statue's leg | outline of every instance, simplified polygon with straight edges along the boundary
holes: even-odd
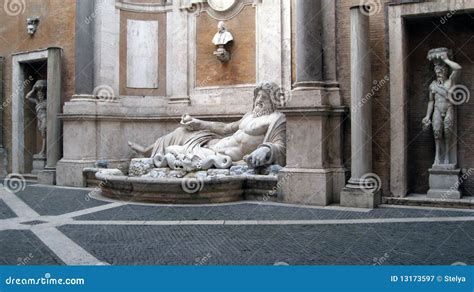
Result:
[[[44,156],[46,152],[46,125],[44,125],[44,121],[40,119],[38,119],[38,127],[42,137],[42,145],[41,149],[39,153],[39,155]]]
[[[441,148],[443,147],[443,143],[442,142],[443,136],[442,119],[440,111],[436,108],[435,108],[432,121],[433,131],[435,142],[435,156],[434,165],[439,165],[441,160]]]
[[[444,119],[444,134],[445,138],[444,142],[445,146],[444,157],[444,163],[447,164],[453,163],[450,159],[450,155],[452,145],[453,145],[452,141],[455,137],[454,136],[454,114],[453,107],[450,107],[448,110]]]
[[[194,132],[189,131],[183,127],[180,127],[168,134],[157,139],[155,143],[152,148],[151,157],[153,157],[159,154],[165,154],[167,148],[171,146],[177,145],[178,146],[182,146],[190,136],[194,134]]]

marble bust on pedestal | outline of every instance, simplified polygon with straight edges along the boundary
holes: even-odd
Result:
[[[226,50],[225,46],[232,41],[233,41],[233,36],[227,29],[224,22],[220,21],[218,24],[218,31],[213,38],[212,42],[217,48],[214,54],[221,62],[226,62],[230,60],[230,54],[231,53]]]

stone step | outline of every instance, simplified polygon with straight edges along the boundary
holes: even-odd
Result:
[[[413,206],[439,207],[447,208],[470,209],[474,209],[474,196],[467,196],[460,199],[454,199],[432,198],[428,198],[427,195],[413,194],[406,197],[382,197],[383,204],[402,205]]]

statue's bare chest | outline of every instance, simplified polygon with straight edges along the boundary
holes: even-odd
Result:
[[[267,131],[270,124],[270,121],[269,116],[263,116],[261,117],[249,117],[244,120],[241,124],[240,126],[240,130],[244,131],[245,133],[249,135],[256,136],[265,135]]]

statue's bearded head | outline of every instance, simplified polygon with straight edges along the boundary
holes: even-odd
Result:
[[[264,82],[257,86],[254,93],[253,116],[258,117],[271,114],[271,113],[275,112],[276,108],[274,102],[274,98],[278,98],[280,94],[280,89],[277,84],[268,82]]]
[[[221,34],[222,33],[226,31],[225,23],[222,21],[221,20],[218,24],[218,30]]]
[[[435,64],[435,73],[438,80],[443,81],[447,80],[448,76],[448,68],[446,64],[442,63],[439,63]]]

